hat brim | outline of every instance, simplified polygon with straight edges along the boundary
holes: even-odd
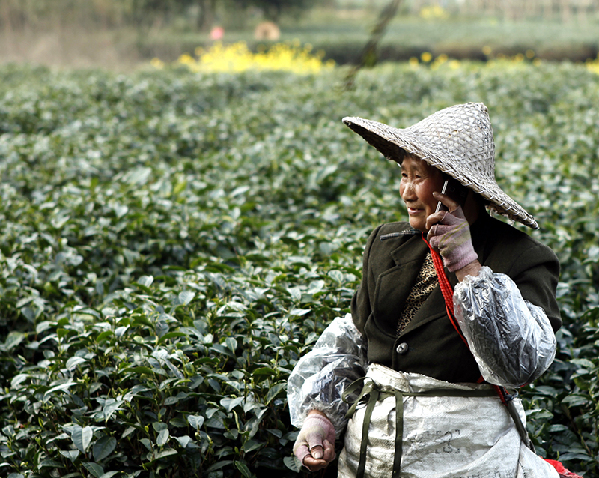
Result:
[[[402,150],[421,159],[457,180],[462,184],[480,195],[489,201],[489,207],[493,209],[498,213],[534,229],[539,227],[533,216],[525,210],[499,187],[494,178],[486,178],[477,173],[464,158],[456,156],[452,157],[445,151],[441,153],[420,140],[418,135],[413,134],[407,129],[400,129],[378,122],[357,117],[346,117],[342,119],[346,125],[378,150],[387,160],[398,161],[403,155]]]

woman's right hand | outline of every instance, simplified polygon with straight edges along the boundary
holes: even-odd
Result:
[[[313,472],[325,468],[335,457],[335,431],[334,427],[330,421],[325,415],[318,411],[312,410],[305,419],[294,446],[294,453],[304,466]]]

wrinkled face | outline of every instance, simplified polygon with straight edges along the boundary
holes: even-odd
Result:
[[[436,211],[437,201],[432,194],[434,192],[441,192],[444,181],[441,171],[422,160],[411,156],[405,156],[400,166],[401,170],[400,195],[406,205],[409,217],[409,222],[412,227],[425,233],[425,223],[428,216]]]

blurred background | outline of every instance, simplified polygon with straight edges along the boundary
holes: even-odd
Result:
[[[389,21],[380,40],[376,61],[408,60],[428,52],[434,56],[445,55],[449,58],[483,60],[520,55],[528,59],[584,61],[597,58],[599,41],[599,0],[246,0],[0,0],[0,62],[25,62],[46,65],[127,69],[155,58],[168,62],[176,60],[182,54],[193,54],[197,47],[207,48],[216,42],[231,43],[243,41],[254,52],[275,43],[299,41],[303,45],[308,44],[339,64],[354,62],[377,24],[387,15]]]

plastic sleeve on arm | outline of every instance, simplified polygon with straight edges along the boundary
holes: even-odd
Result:
[[[483,267],[477,276],[468,276],[454,288],[455,317],[468,343],[484,379],[492,384],[508,387],[516,388],[533,381],[542,375],[551,364],[555,357],[556,347],[556,338],[549,320],[542,308],[534,305],[524,299],[514,281],[505,274],[495,274],[489,267]]]
[[[300,429],[309,411],[314,409],[323,412],[333,424],[338,436],[348,423],[345,417],[350,405],[342,399],[343,391],[356,380],[364,376],[367,365],[363,339],[361,334],[355,327],[351,315],[337,318],[325,329],[312,350],[298,361],[288,379],[288,403],[292,425]],[[358,398],[348,397],[350,401]]]

